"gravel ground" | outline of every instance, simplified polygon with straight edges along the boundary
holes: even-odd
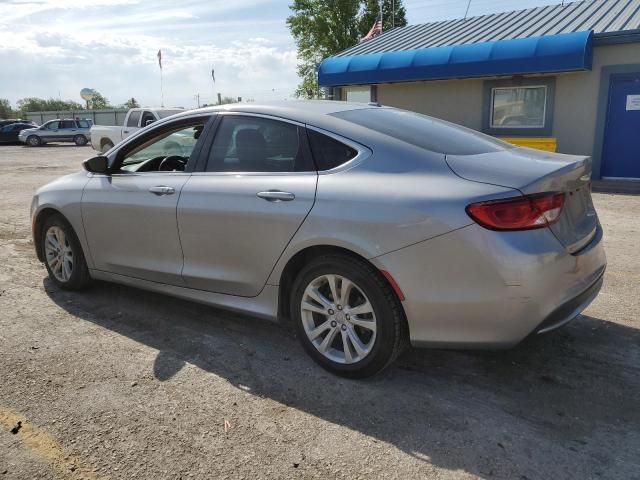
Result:
[[[78,169],[79,161],[93,154],[88,147],[55,145],[34,149],[17,146],[0,146],[0,263],[0,479],[69,478],[157,479],[200,478],[422,478],[459,479],[640,478],[640,196],[594,195],[605,231],[609,265],[602,293],[584,315],[560,331],[526,341],[513,350],[502,352],[410,351],[380,376],[362,382],[336,378],[315,366],[286,327],[126,287],[99,283],[85,293],[69,293],[55,289],[35,256],[30,237],[29,208],[32,191],[53,178]],[[8,430],[20,420],[23,426],[15,435]]]

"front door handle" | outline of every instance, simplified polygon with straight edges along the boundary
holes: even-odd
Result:
[[[295,196],[293,193],[276,190],[271,190],[267,191],[258,192],[256,195],[260,198],[264,199],[271,202],[290,201],[295,200]]]
[[[175,189],[173,187],[167,186],[154,186],[149,188],[149,192],[153,193],[156,195],[160,196],[167,195],[171,195],[175,193]]]

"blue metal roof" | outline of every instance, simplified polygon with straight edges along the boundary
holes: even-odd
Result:
[[[320,86],[333,86],[444,79],[449,78],[461,78],[587,70],[592,67],[592,53],[593,31],[580,32],[468,44],[383,52],[345,56],[337,56],[324,59],[319,68],[318,77]]]

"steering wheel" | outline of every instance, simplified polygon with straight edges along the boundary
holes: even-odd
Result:
[[[158,168],[158,171],[184,171],[186,165],[186,161],[184,157],[176,155],[171,155],[164,158],[161,162]]]

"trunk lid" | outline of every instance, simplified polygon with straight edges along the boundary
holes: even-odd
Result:
[[[455,174],[467,180],[518,189],[525,195],[546,192],[565,192],[565,203],[559,220],[549,227],[569,252],[573,253],[586,246],[596,233],[598,221],[591,195],[591,157],[558,154],[525,148],[513,148],[505,151],[463,156],[447,155],[446,161]]]

